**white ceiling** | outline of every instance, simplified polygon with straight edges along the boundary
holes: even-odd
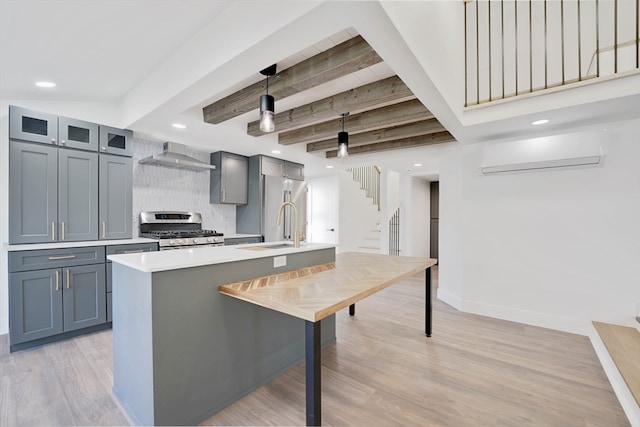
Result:
[[[336,165],[335,171],[347,165],[375,163],[401,172],[412,168],[411,175],[434,177],[438,172],[438,160],[452,146],[437,146],[329,160],[305,153],[305,146],[278,146],[276,134],[256,138],[246,135],[246,123],[257,119],[257,110],[215,126],[202,121],[202,107],[260,79],[259,70],[275,62],[281,70],[360,33],[386,62],[275,103],[278,112],[395,74],[399,76],[462,144],[499,138],[534,137],[528,123],[543,111],[554,124],[536,133],[557,132],[567,128],[631,116],[640,117],[639,89],[630,93],[620,81],[584,88],[576,95],[567,91],[508,102],[494,107],[463,110],[459,87],[463,86],[461,38],[462,18],[457,2],[420,2],[249,0],[0,0],[0,98],[3,102],[131,129],[136,136],[160,142],[167,140],[183,143],[201,151],[227,150],[247,155],[268,154],[275,149],[282,151],[277,156],[305,163],[309,176],[327,173],[326,165]],[[38,79],[56,81],[57,87],[45,90],[33,86]],[[448,32],[435,44],[424,31]],[[427,25],[418,16],[432,16],[442,14]],[[188,126],[181,131],[170,127],[176,121]],[[427,57],[428,53],[439,56],[437,62]]]

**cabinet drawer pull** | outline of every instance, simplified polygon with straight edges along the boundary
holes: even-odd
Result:
[[[103,221],[102,224],[102,237],[105,238],[106,236],[106,221]]]
[[[66,271],[66,285],[67,289],[70,289],[70,271],[68,268]]]
[[[145,251],[141,249],[137,250],[126,250],[122,253],[126,254],[141,253],[142,253]]]
[[[55,272],[55,290],[58,291],[59,291],[59,272],[57,269]]]
[[[56,240],[55,233],[55,222],[52,222],[51,225],[52,241],[54,241]]]
[[[58,260],[69,259],[73,259],[77,256],[75,255],[66,255],[64,256],[49,256],[48,259],[51,260]]]

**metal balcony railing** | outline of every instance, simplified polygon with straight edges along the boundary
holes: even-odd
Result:
[[[466,74],[465,107],[601,77],[624,73],[639,69],[640,61],[639,31],[640,11],[639,0],[466,0],[464,4],[465,12],[465,70]]]

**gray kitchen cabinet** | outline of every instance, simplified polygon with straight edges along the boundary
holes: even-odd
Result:
[[[10,340],[11,346],[18,344],[59,334],[63,332],[63,320],[61,282],[61,269],[48,269],[9,274],[9,312]]]
[[[99,129],[97,124],[75,119],[38,112],[15,106],[9,106],[9,134],[11,139],[33,142],[91,151],[98,151]]]
[[[106,297],[105,264],[100,264],[62,268],[63,300],[63,330],[66,332],[106,323]]]
[[[40,143],[53,145],[57,145],[58,127],[58,116],[51,114],[38,112],[27,109],[21,107],[9,106],[9,138]]]
[[[58,163],[58,147],[10,141],[9,154],[9,243],[34,243],[56,241],[57,237],[56,230],[58,222],[58,187],[57,183]]]
[[[132,150],[132,139],[133,133],[128,130],[119,129],[107,126],[100,125],[99,130],[99,152],[102,153],[113,154],[132,157],[133,148]]]
[[[248,157],[226,152],[219,151],[210,154],[210,164],[215,165],[216,168],[210,171],[210,203],[231,204],[247,204],[248,168]]]
[[[106,255],[137,253],[158,251],[158,243],[142,243],[138,244],[111,245],[106,247]],[[106,261],[106,294],[107,322],[112,322],[112,262],[108,258]]]
[[[75,150],[59,149],[55,147],[14,141],[10,141],[9,203],[10,243],[36,243],[58,241],[96,240],[98,236],[97,218],[98,196],[98,154]]]
[[[287,178],[297,180],[304,180],[304,165],[302,164],[286,161],[285,160],[284,165],[284,176]]]
[[[283,176],[284,170],[284,161],[280,159],[274,158],[267,156],[260,156],[260,171],[262,175],[273,176]]]
[[[62,149],[58,150],[58,218],[59,224],[58,241],[73,241],[98,240],[98,223],[96,219],[98,215],[98,153],[86,152],[77,150]]]
[[[127,157],[99,154],[99,203],[98,216],[99,224],[99,239],[123,239],[132,237],[132,180],[133,176],[132,159]]]
[[[64,117],[58,117],[58,146],[90,151],[98,151],[99,133],[99,127],[97,124],[70,118]]]
[[[283,177],[296,180],[304,180],[304,165],[302,164],[292,162],[267,156],[261,156],[260,163],[262,175]]]
[[[106,324],[105,247],[88,247],[9,252],[9,307],[10,351],[20,349],[58,339],[82,329],[101,327]]]

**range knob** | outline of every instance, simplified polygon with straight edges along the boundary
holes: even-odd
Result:
[[[212,243],[215,242],[215,238],[213,237],[208,237],[207,240],[208,243]]]
[[[200,243],[199,239],[195,238],[193,240],[193,244],[198,244]]]
[[[177,243],[173,240],[169,240],[169,245],[172,246],[176,244]]]

